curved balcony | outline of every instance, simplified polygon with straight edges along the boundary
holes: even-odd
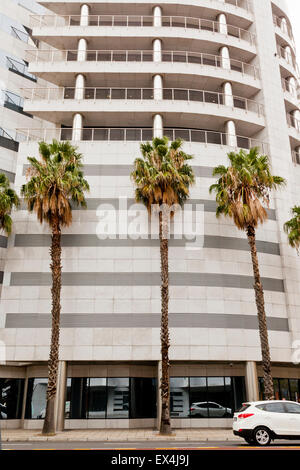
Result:
[[[287,122],[289,130],[289,134],[292,144],[292,145],[299,146],[300,140],[300,120],[299,120],[291,114],[287,113]]]
[[[215,34],[217,33],[224,37],[232,38],[247,42],[253,47],[256,43],[256,38],[255,34],[249,31],[230,24],[223,25],[216,21],[200,18],[180,16],[162,16],[160,19],[160,24],[155,26],[155,16],[111,15],[90,15],[86,17],[79,15],[68,15],[64,16],[54,15],[32,15],[31,18],[32,27],[34,28],[33,35],[37,37],[47,37],[47,42],[49,42],[50,37],[61,36],[65,38],[68,36],[98,37],[100,31],[106,35],[113,36],[116,28],[126,28],[126,36],[131,37],[133,33],[137,36],[140,36],[139,27],[143,33],[147,30],[151,37],[159,36],[164,37],[164,29],[184,29],[184,38],[189,36],[194,39],[195,35],[186,33],[189,31],[207,32]],[[175,37],[180,37],[181,33],[177,32]]]
[[[162,63],[167,63],[171,64],[176,63],[195,64],[193,65],[207,66],[228,71],[233,71],[241,73],[243,75],[248,75],[256,79],[260,78],[259,68],[251,64],[234,59],[224,59],[220,56],[206,53],[185,51],[170,51],[162,50],[161,62],[155,62],[155,54],[152,50],[87,50],[84,63],[86,68],[86,62],[91,62],[124,63],[145,63],[154,62],[157,64]],[[40,62],[46,62],[50,63],[61,62],[78,62],[79,66],[82,66],[82,61],[79,61],[79,54],[77,50],[27,50],[30,60],[30,71],[33,69],[37,70],[36,64]]]
[[[218,10],[222,10],[235,13],[238,8],[249,13],[251,12],[250,1],[248,0],[209,0],[211,5],[207,5],[207,0],[180,0],[180,5],[196,5],[205,8],[210,8]],[[81,6],[83,2],[80,0],[43,0],[39,2],[47,8],[55,13],[66,15],[74,12],[74,5]],[[104,5],[107,4],[107,0],[99,1],[101,0],[89,0],[89,4],[92,9],[96,8],[100,5]],[[161,0],[159,5],[164,5],[164,3],[174,5],[178,5],[179,1],[177,0]],[[119,4],[119,0],[110,0],[109,4]],[[144,3],[143,0],[135,0],[134,5]]]
[[[300,165],[300,153],[296,151],[292,151],[292,160],[295,165]]]
[[[165,136],[172,140],[180,138],[186,142],[191,142],[208,145],[230,146],[231,138],[236,139],[237,147],[231,147],[236,148],[249,149],[253,147],[258,147],[261,153],[268,154],[269,150],[269,144],[249,137],[241,136],[232,136],[223,132],[210,131],[198,129],[171,128],[165,127],[162,131]],[[98,127],[96,128],[85,128],[81,129],[81,137],[80,142],[118,141],[141,142],[151,140],[153,136],[153,129],[149,127],[147,128],[122,128],[124,127],[105,128]],[[72,141],[72,135],[73,131],[71,128],[41,129],[23,129],[17,129],[18,135],[22,136],[22,142],[39,141],[50,141],[54,138],[63,141]]]
[[[282,87],[284,92],[285,100],[293,107],[298,108],[298,94],[297,87],[286,79],[282,78]]]
[[[26,88],[22,89],[27,100],[34,101],[44,100],[49,101],[56,100],[60,101],[69,100],[90,100],[94,101],[101,100],[111,101],[116,100],[154,100],[158,101],[162,100],[177,101],[197,102],[214,104],[218,106],[228,106],[231,108],[235,108],[254,113],[260,116],[264,116],[264,105],[253,100],[238,96],[227,95],[223,93],[212,91],[192,89],[174,88],[164,88],[159,91],[153,88],[128,88],[88,87],[82,88],[66,87],[60,88]],[[161,94],[161,97],[157,98],[157,93]]]
[[[286,22],[285,22],[281,20],[286,19],[285,17],[281,17],[281,18],[276,15],[273,15],[273,21],[275,28],[276,33],[278,34],[295,49],[295,43],[292,29],[290,25]]]
[[[297,64],[295,55],[293,54],[288,53],[284,48],[277,44],[277,52],[279,56],[281,66],[286,70],[289,75],[293,75],[294,76],[298,79],[300,75],[299,73],[299,69]]]

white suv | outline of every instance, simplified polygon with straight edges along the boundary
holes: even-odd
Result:
[[[262,401],[245,403],[239,411],[234,414],[233,427],[233,434],[244,438],[247,443],[254,444],[262,446],[266,446],[270,444],[271,440],[278,439],[296,439],[300,440],[300,404],[290,401],[277,401]]]

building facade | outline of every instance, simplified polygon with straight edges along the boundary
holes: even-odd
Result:
[[[17,190],[24,182],[28,155],[38,155],[38,140],[72,140],[84,157],[84,170],[91,187],[86,210],[74,210],[73,225],[63,233],[63,272],[61,336],[57,414],[58,428],[94,427],[155,427],[159,418],[160,336],[160,264],[158,240],[153,237],[132,237],[108,225],[107,236],[100,236],[103,213],[124,215],[124,204],[133,211],[134,188],[129,176],[141,142],[162,135],[183,138],[185,151],[192,154],[196,181],[189,201],[195,213],[200,212],[204,226],[200,246],[175,235],[170,240],[171,415],[174,427],[230,427],[232,413],[245,400],[263,396],[261,358],[251,259],[245,234],[239,233],[230,221],[215,218],[215,203],[209,193],[213,166],[227,163],[227,152],[255,146],[270,156],[273,172],[288,179],[287,187],[271,197],[268,222],[257,230],[257,244],[265,295],[276,396],[300,400],[300,369],[296,364],[300,338],[300,267],[296,252],[289,247],[282,227],[292,206],[299,203],[300,135],[297,89],[298,75],[293,37],[285,0],[162,0],[159,4],[149,1],[90,0],[87,4],[76,0],[44,0],[39,3],[48,9],[47,14],[31,16],[31,29],[40,46],[29,51],[29,73],[50,82],[47,87],[25,88],[25,112],[52,123],[52,128],[19,130],[24,140],[19,147],[16,175]],[[23,207],[14,214],[14,232],[9,239],[2,281],[0,335],[5,363],[0,367],[3,426],[41,428],[44,413],[51,312],[49,253],[50,236],[46,226],[42,226]]]

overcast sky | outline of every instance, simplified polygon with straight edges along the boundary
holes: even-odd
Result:
[[[289,8],[289,18],[291,19],[293,28],[293,32],[296,44],[297,49],[298,63],[300,66],[300,0],[287,0],[287,1]]]

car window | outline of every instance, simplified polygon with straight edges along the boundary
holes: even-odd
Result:
[[[291,403],[286,403],[284,404],[287,413],[300,414],[300,405]]]
[[[216,409],[220,407],[218,404],[214,403],[209,403],[209,408],[214,409]]]
[[[263,410],[266,411],[276,413],[284,413],[286,412],[284,407],[284,403],[268,403],[263,405],[264,406]]]
[[[243,404],[242,406],[238,411],[238,412],[242,412],[249,408],[250,406],[250,404]],[[262,405],[260,405],[256,407],[258,407],[258,408]]]

